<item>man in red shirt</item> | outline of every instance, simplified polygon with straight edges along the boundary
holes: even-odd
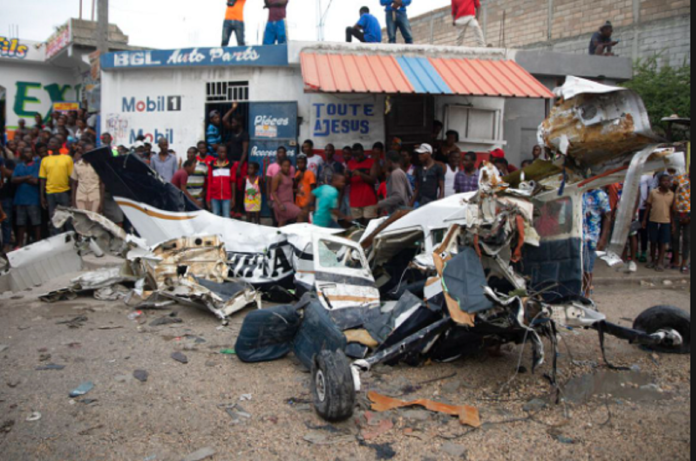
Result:
[[[479,23],[478,18],[481,6],[480,0],[452,0],[452,14],[454,26],[460,28],[457,40],[457,46],[463,46],[467,30],[470,25],[474,30],[476,41],[478,47],[486,47],[485,38]]]
[[[212,210],[213,214],[225,218],[229,218],[231,209],[233,209],[235,200],[236,190],[235,170],[227,158],[227,148],[223,145],[219,145],[217,151],[218,156],[217,160],[209,165],[207,196],[208,209]]]
[[[377,180],[377,173],[375,169],[376,164],[373,159],[366,157],[363,144],[355,144],[352,149],[352,153],[353,159],[348,162],[347,167],[347,177],[350,182],[350,205],[352,217],[363,225],[367,225],[369,221],[378,217],[378,202],[375,187]]]

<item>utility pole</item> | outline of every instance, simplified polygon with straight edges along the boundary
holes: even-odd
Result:
[[[109,52],[109,42],[108,31],[109,27],[108,4],[108,0],[98,0],[98,19],[96,31],[97,31],[97,48],[101,55]]]
[[[317,35],[317,41],[322,42],[324,41],[324,32],[322,12],[321,0],[316,0]]]

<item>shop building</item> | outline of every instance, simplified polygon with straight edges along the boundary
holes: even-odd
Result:
[[[153,143],[164,136],[181,158],[188,148],[204,138],[210,112],[216,110],[223,114],[237,102],[251,138],[250,160],[269,165],[278,146],[285,145],[294,156],[302,139],[312,139],[318,151],[331,142],[337,149],[360,142],[369,150],[373,143],[399,137],[407,146],[432,141],[433,120],[441,120],[446,128],[460,132],[460,148],[464,151],[488,152],[495,148],[504,148],[513,162],[520,162],[535,143],[536,129],[547,114],[553,97],[551,89],[573,70],[583,69],[583,76],[614,82],[631,78],[630,60],[619,60],[607,71],[606,67],[551,53],[539,54],[512,50],[422,46],[410,46],[291,42],[288,46],[132,51],[110,53],[102,57],[102,111],[101,130],[110,132],[117,144],[132,145],[140,134]]]

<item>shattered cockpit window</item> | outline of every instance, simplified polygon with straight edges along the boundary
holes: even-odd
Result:
[[[555,201],[547,202],[534,201],[535,208],[538,210],[539,216],[534,219],[534,227],[541,238],[551,238],[562,235],[571,233],[573,225],[573,206],[571,198],[567,197]]]
[[[319,263],[322,268],[329,269],[343,268],[352,269],[359,269],[363,268],[363,263],[360,254],[354,248],[334,242],[321,240],[319,243]]]

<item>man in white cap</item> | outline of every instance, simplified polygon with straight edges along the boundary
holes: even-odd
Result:
[[[428,144],[423,144],[414,151],[418,154],[421,166],[416,172],[416,187],[411,206],[415,205],[418,202],[420,207],[440,199],[444,198],[445,190],[445,175],[442,167],[433,160],[433,147]]]

